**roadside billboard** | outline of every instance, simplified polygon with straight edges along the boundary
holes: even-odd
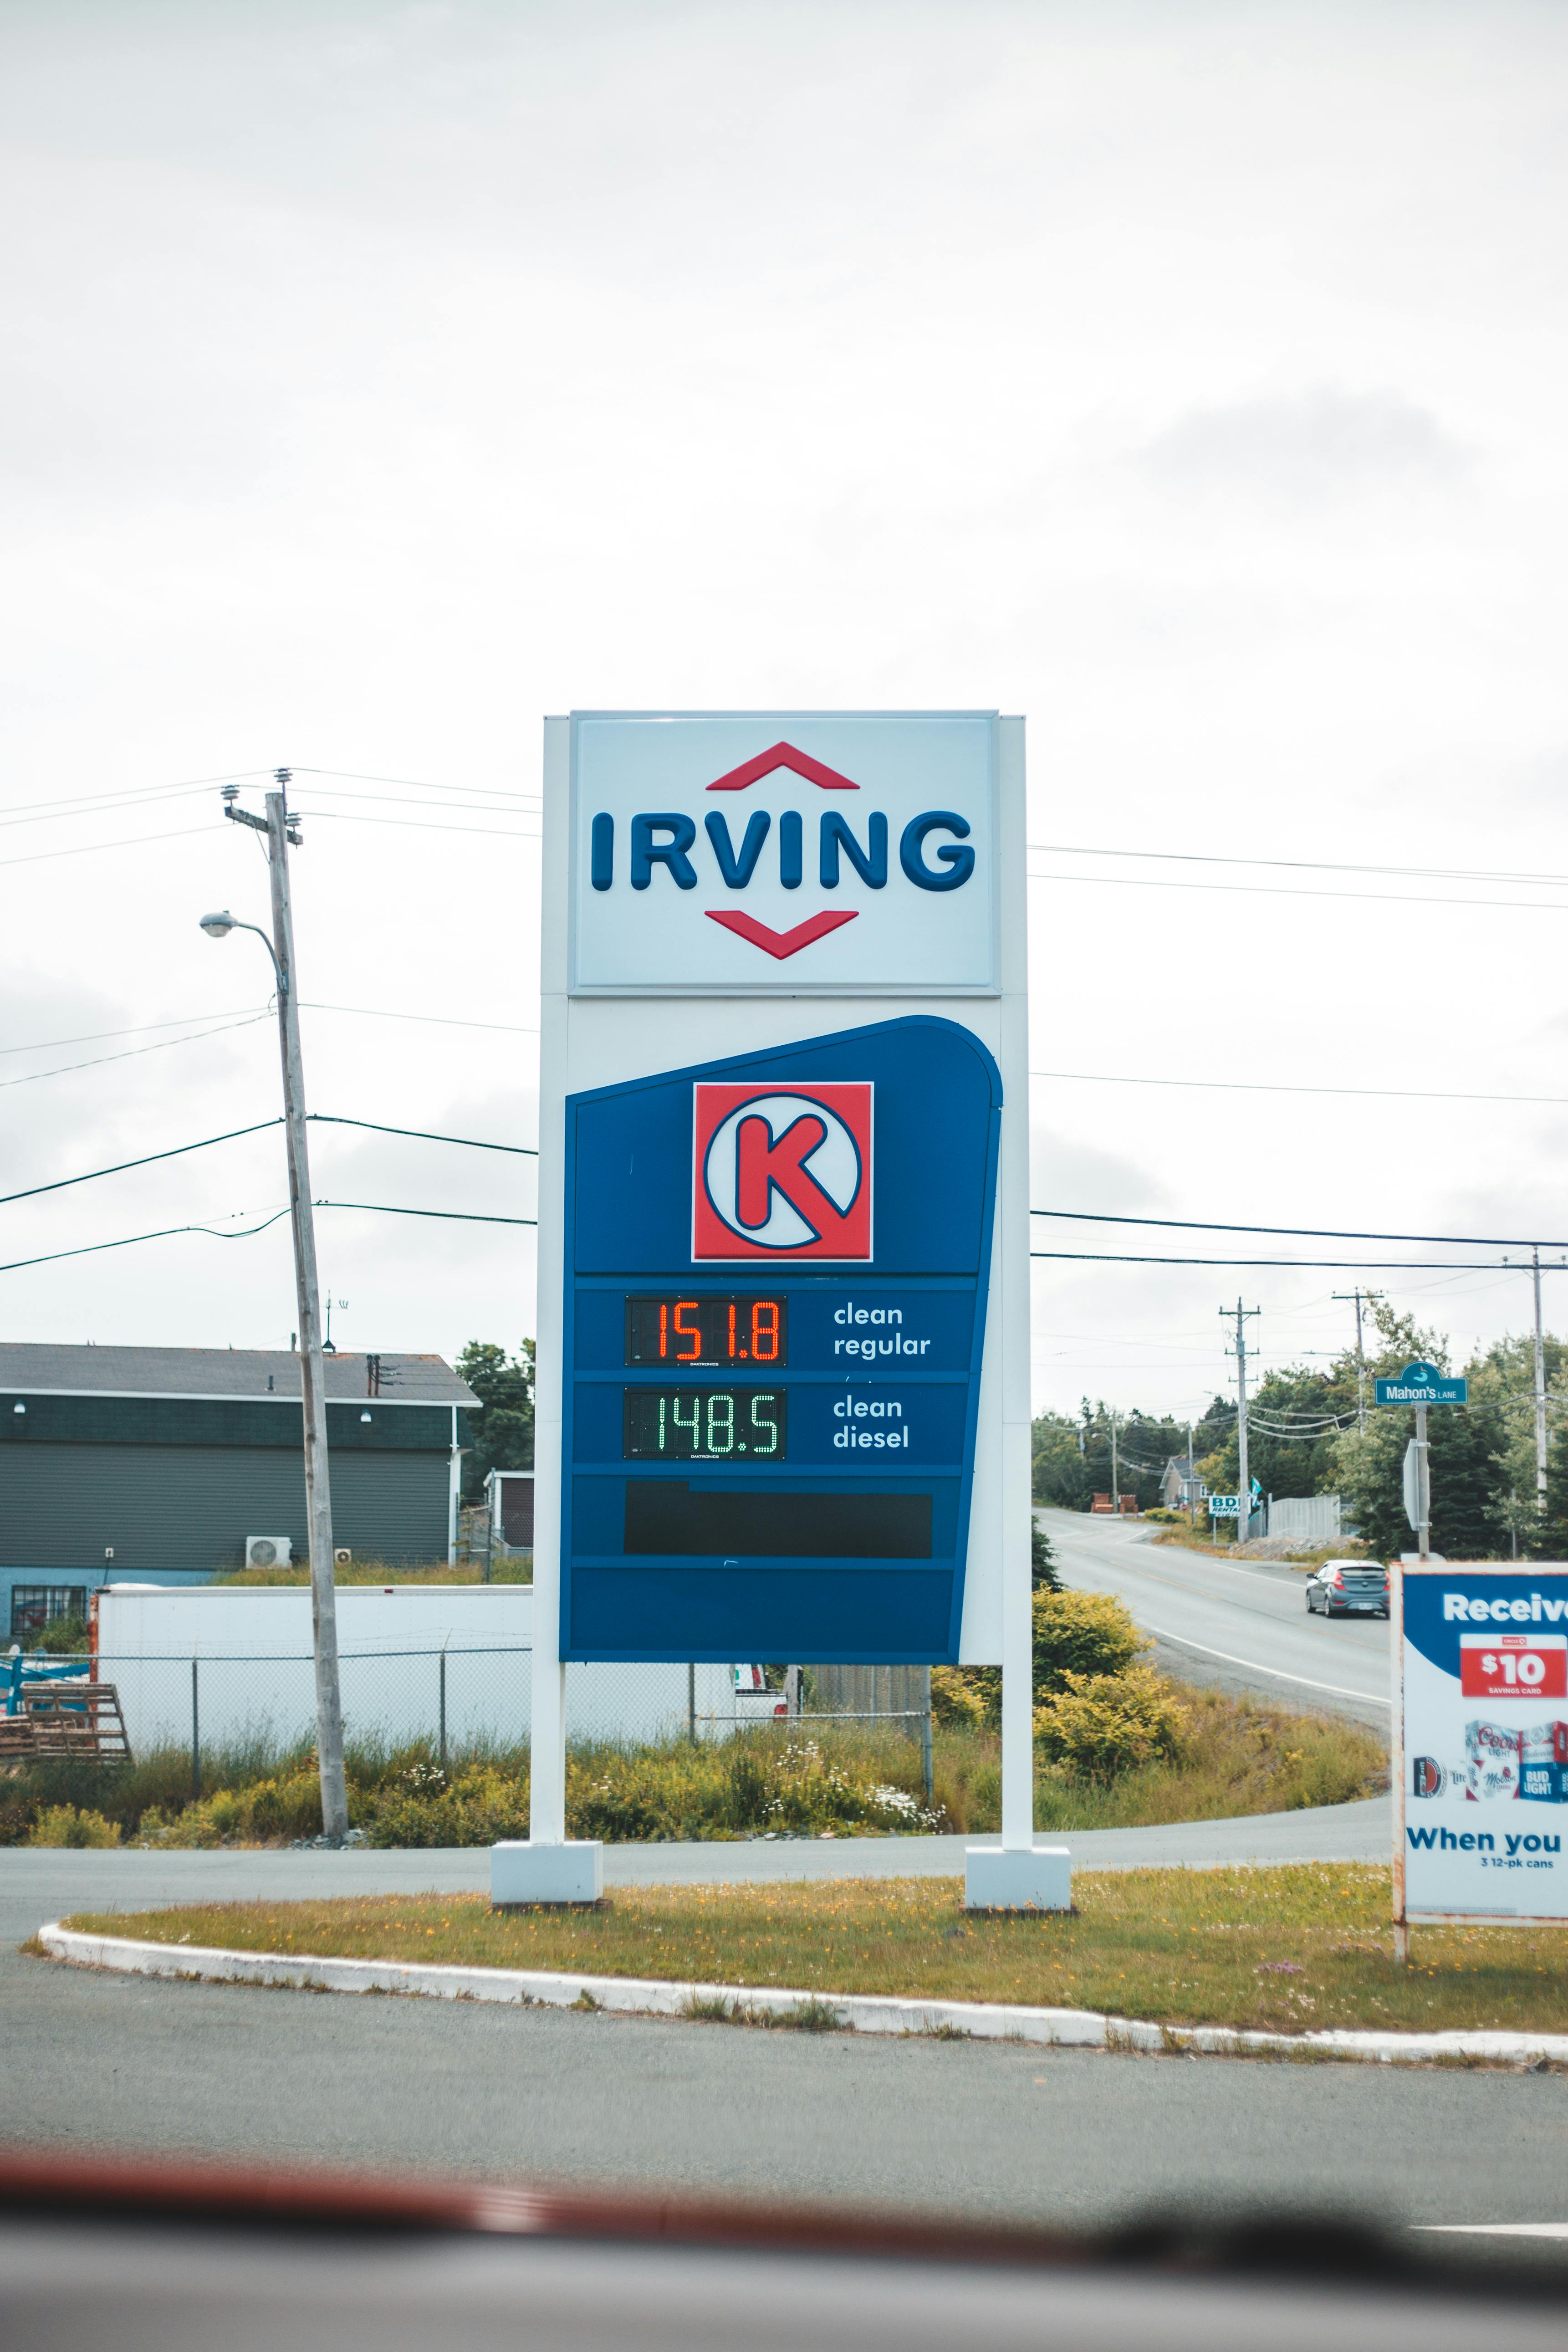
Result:
[[[1475,1923],[1568,1919],[1568,1876],[1563,1833],[1568,1816],[1568,1563],[1447,1566],[1435,1563],[1393,1570],[1391,1592],[1395,1673],[1395,1847],[1394,1899],[1395,1924],[1441,1919]]]

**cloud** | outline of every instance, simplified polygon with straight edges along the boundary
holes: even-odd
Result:
[[[1471,454],[1428,410],[1393,392],[1350,394],[1326,386],[1294,395],[1191,409],[1144,446],[1139,461],[1142,470],[1164,485],[1183,490],[1259,496],[1287,504],[1321,504],[1388,488],[1449,487],[1464,477]]]
[[[1031,1128],[1031,1206],[1123,1213],[1151,1213],[1168,1205],[1168,1191],[1152,1171],[1037,1123]]]

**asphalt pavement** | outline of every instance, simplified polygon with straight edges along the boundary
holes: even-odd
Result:
[[[144,1904],[242,1887],[266,1896],[349,1883],[370,1885],[472,1880],[475,1856],[138,1855],[12,1852],[0,1857],[0,2005],[7,2064],[0,2140],[13,2147],[189,2155],[516,2179],[681,2187],[1087,2224],[1157,2207],[1334,2209],[1402,2223],[1561,2222],[1568,2077],[1055,2052],[1011,2045],[793,2033],[603,2015],[154,1981],[68,1969],[17,1949],[42,1919],[107,1901]]]
[[[1240,2210],[1270,2201],[1426,2224],[1561,2222],[1568,2080],[1553,2076],[1123,2056],[913,2039],[893,2042],[626,2018],[156,1982],[63,1969],[17,1948],[42,1921],[71,1912],[202,1900],[484,1887],[485,1852],[101,1853],[13,1851],[0,1855],[0,1994],[11,2092],[0,2111],[0,2139],[17,2144],[338,2163],[378,2168],[714,2189],[1085,2223],[1169,2205]],[[1306,1620],[1299,1574],[1142,1546],[1132,1529],[1051,1514],[1050,1529],[1068,1582],[1122,1594],[1173,1671],[1386,1725],[1386,1628]],[[1388,1849],[1387,1800],[1319,1811],[1069,1836],[1078,1867],[1383,1857]],[[609,1848],[609,1885],[958,1873],[966,1840],[890,1839]]]
[[[1278,1563],[1208,1558],[1197,1549],[1153,1542],[1154,1528],[1139,1522],[1043,1508],[1036,1516],[1049,1538],[1065,1582],[1075,1589],[1110,1593],[1123,1601],[1142,1629],[1154,1638],[1156,1661],[1163,1670],[1185,1679],[1289,1705],[1346,1716],[1388,1734],[1390,1727],[1390,1626],[1382,1617],[1329,1618],[1306,1612],[1304,1571]]]

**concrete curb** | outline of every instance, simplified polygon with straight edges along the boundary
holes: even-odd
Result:
[[[1335,2031],[1290,2035],[1202,2026],[1169,2026],[1079,2010],[858,1995],[533,1970],[447,1967],[409,1962],[286,1956],[87,1935],[53,1922],[38,1930],[37,1943],[49,1957],[71,1965],[184,1981],[241,1983],[363,1994],[390,1994],[527,2006],[579,2007],[644,2015],[689,2016],[696,2005],[718,2004],[788,2020],[802,2011],[832,2010],[841,2030],[877,2034],[951,2036],[1081,2048],[1235,2055],[1253,2053],[1384,2063],[1454,2059],[1568,2061],[1568,2034],[1484,2031],[1402,2034]]]

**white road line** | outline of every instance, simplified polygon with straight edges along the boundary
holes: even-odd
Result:
[[[1425,2231],[1448,2233],[1509,2235],[1558,2240],[1568,2239],[1568,2222],[1552,2223],[1410,2225],[1414,2229]]]
[[[1374,1695],[1291,1675],[1223,1653],[1145,1622],[1142,1629],[1159,1638],[1237,1665],[1250,1672],[1341,1696],[1353,1696],[1362,1702],[1390,1708],[1391,1701]]]

